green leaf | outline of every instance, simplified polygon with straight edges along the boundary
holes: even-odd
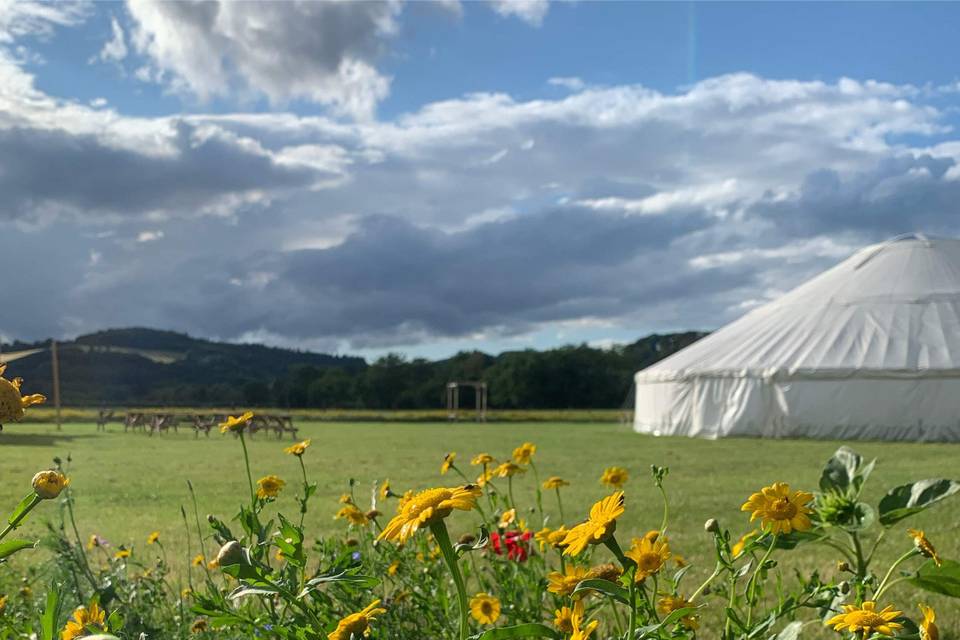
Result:
[[[782,534],[778,536],[775,542],[776,548],[789,550],[796,548],[799,544],[807,542],[816,542],[828,537],[823,532],[811,531],[798,531],[794,530],[787,534]]]
[[[25,519],[27,511],[32,507],[36,497],[36,493],[32,492],[23,498],[8,518],[8,524],[17,525]]]
[[[114,610],[107,619],[106,624],[106,629],[116,631],[122,629],[124,624],[124,620],[119,610]]]
[[[857,502],[854,508],[853,518],[852,522],[843,526],[846,531],[859,531],[867,529],[875,523],[876,519],[876,512],[871,505],[864,502]]]
[[[932,560],[927,560],[918,570],[916,575],[908,580],[914,585],[924,590],[960,599],[960,563],[952,560],[944,560],[939,568]]]
[[[902,485],[890,490],[879,503],[880,523],[889,526],[901,520],[921,511],[938,502],[960,491],[960,482],[946,479],[927,479],[908,484]]]
[[[509,627],[504,627],[492,629],[470,636],[469,640],[506,640],[516,638],[542,638],[559,639],[560,635],[557,631],[545,625],[538,623],[528,623]]]
[[[257,588],[240,586],[228,595],[228,599],[238,599],[242,597],[253,595],[273,595],[280,592],[277,588]]]
[[[41,636],[42,640],[54,640],[57,629],[57,621],[59,617],[60,609],[60,593],[56,590],[50,590],[47,595],[46,605],[41,618]]]
[[[822,472],[819,485],[822,492],[836,491],[845,495],[858,495],[875,464],[875,460],[864,466],[862,457],[851,449],[842,445],[827,462]]]
[[[800,621],[793,621],[784,627],[776,637],[776,640],[797,640],[804,625],[804,623]]]
[[[22,539],[13,539],[0,543],[0,560],[4,559],[17,552],[26,549],[34,549],[37,545],[37,541],[34,541]]]
[[[589,579],[579,582],[573,592],[573,594],[581,593],[587,591],[596,591],[611,597],[621,603],[629,605],[629,592],[623,587],[616,583],[601,579]]]

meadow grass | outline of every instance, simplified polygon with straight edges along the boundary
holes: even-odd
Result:
[[[695,564],[693,577],[705,576],[712,569],[711,544],[702,527],[706,518],[715,517],[736,536],[751,528],[738,506],[756,489],[777,480],[815,491],[822,466],[841,442],[728,439],[715,441],[640,436],[619,424],[505,423],[298,423],[300,436],[314,442],[304,459],[309,476],[320,485],[307,518],[307,531],[315,535],[348,535],[343,521],[333,521],[339,495],[349,491],[348,478],[355,478],[354,494],[361,507],[367,506],[374,482],[389,478],[395,491],[462,483],[456,474],[438,475],[444,453],[457,451],[457,466],[472,479],[478,472],[468,461],[475,453],[488,452],[501,461],[524,440],[538,444],[535,462],[541,479],[558,474],[572,483],[562,492],[568,525],[583,517],[591,503],[609,492],[598,481],[605,466],[618,465],[628,468],[627,510],[618,527],[624,540],[659,526],[662,504],[650,478],[651,463],[671,468],[666,483],[671,513],[671,547]],[[158,530],[169,558],[187,562],[196,549],[187,549],[179,507],[192,511],[186,481],[191,480],[199,498],[201,519],[207,512],[229,517],[248,493],[239,444],[233,437],[212,433],[208,439],[184,431],[150,437],[111,425],[107,432],[97,432],[93,423],[68,424],[59,432],[47,424],[9,424],[0,436],[1,504],[12,508],[27,491],[34,471],[50,466],[53,456],[72,457],[69,473],[77,502],[77,525],[83,539],[95,532],[115,545],[133,545],[135,553],[150,554],[144,542],[150,531]],[[857,442],[851,446],[866,457],[880,460],[864,494],[874,506],[888,487],[927,477],[960,477],[957,445]],[[297,512],[293,497],[300,473],[295,459],[282,451],[291,442],[260,433],[249,443],[254,475],[276,474],[290,482],[277,506],[290,516]],[[909,525],[924,528],[946,558],[960,559],[960,499],[952,499],[909,521]],[[918,599],[939,608],[946,637],[957,637],[960,629],[957,601],[916,592],[901,584],[891,594],[891,599],[914,611]],[[784,556],[804,570],[818,569],[826,577],[836,576],[836,555],[826,548],[808,546],[803,553]],[[903,524],[892,529],[875,566],[879,572],[910,545]],[[533,508],[533,478],[515,479],[516,500]],[[474,514],[457,514],[451,518],[451,533],[456,537],[474,527]],[[53,508],[44,508],[26,526],[26,531],[41,534],[43,519],[55,516]],[[554,495],[547,491],[543,501],[553,525],[559,523]],[[539,517],[529,510],[524,514],[531,528],[539,528]],[[23,553],[12,568],[29,561],[29,553]]]

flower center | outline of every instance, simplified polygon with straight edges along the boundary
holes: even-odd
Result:
[[[770,515],[777,520],[787,520],[791,519],[797,515],[797,507],[785,496],[774,501],[769,508]]]
[[[428,490],[414,496],[410,501],[407,506],[410,516],[416,516],[428,508],[435,508],[442,502],[450,497],[449,491],[441,488]]]
[[[886,624],[886,620],[876,613],[868,611],[859,611],[848,614],[848,625],[855,625],[866,628],[874,628]]]
[[[651,552],[643,554],[640,556],[638,565],[642,570],[649,571],[657,570],[661,564],[661,559],[659,555]]]
[[[481,610],[484,615],[488,616],[492,615],[493,607],[492,603],[488,601],[481,602]]]

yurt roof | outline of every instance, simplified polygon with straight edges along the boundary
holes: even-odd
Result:
[[[960,240],[911,234],[864,248],[846,260],[773,301],[750,312],[739,319],[636,375],[638,381],[688,378],[692,376],[875,376],[960,375]]]

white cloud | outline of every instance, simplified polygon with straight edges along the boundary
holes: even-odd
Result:
[[[585,82],[580,77],[552,77],[548,79],[548,84],[564,88],[573,91],[582,91],[586,86]]]
[[[518,18],[534,26],[540,26],[549,11],[549,0],[489,0],[494,11],[501,16]]]
[[[146,230],[139,232],[136,239],[138,243],[144,243],[153,242],[162,239],[165,233],[161,230]]]
[[[57,27],[73,26],[82,22],[89,13],[90,3],[73,1],[57,2],[40,2],[29,0],[0,0],[0,44],[9,44],[18,38],[26,36],[49,38]]]
[[[149,58],[151,65],[137,70],[137,78],[167,83],[174,91],[189,93],[203,100],[222,95],[263,95],[277,105],[293,100],[307,100],[331,107],[335,112],[361,119],[371,119],[379,102],[388,95],[390,80],[374,67],[385,41],[397,31],[396,17],[400,9],[399,2],[251,2],[159,3],[148,0],[130,0],[127,7],[135,24],[133,43],[138,52]]]
[[[111,21],[111,30],[112,34],[111,39],[104,44],[96,58],[104,62],[109,62],[118,63],[125,59],[128,53],[124,31],[122,27],[116,18],[112,16]]]

